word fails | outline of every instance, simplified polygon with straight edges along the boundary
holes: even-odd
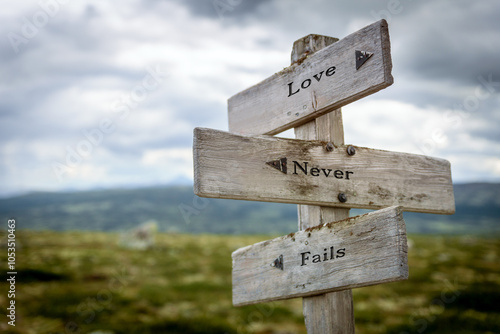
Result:
[[[289,92],[288,97],[289,97],[299,92],[301,90],[298,88],[294,92],[292,86],[294,82],[293,81],[289,83],[288,84],[288,90]],[[303,81],[302,82],[300,86],[302,89],[306,89],[311,85],[312,81],[309,77]],[[326,71],[325,76],[329,77],[336,73],[335,72],[336,68],[335,66],[330,66]],[[316,80],[319,83],[322,77],[325,70],[313,75],[312,78]]]
[[[329,250],[325,247],[322,254],[320,253],[311,255],[311,251],[302,252],[300,253],[301,257],[301,266],[305,266],[312,261],[312,263],[319,263],[344,257],[346,254],[346,248],[339,248],[335,253],[335,246],[330,246]]]
[[[328,248],[324,248],[323,253],[320,253],[311,255],[311,251],[300,252],[301,262],[301,266],[305,266],[309,263],[319,263],[344,257],[346,254],[346,248],[340,248],[335,251],[335,246],[330,246],[329,251]],[[284,259],[282,254],[271,263],[271,266],[279,269],[284,270]]]
[[[325,168],[315,167],[309,168],[309,162],[305,161],[303,162],[293,161],[293,175],[303,175],[318,176],[323,175],[326,177],[332,176],[338,179],[343,179],[350,180],[349,176],[355,173],[351,171],[343,171],[339,169],[334,170],[330,168]],[[282,158],[266,162],[266,164],[280,171],[284,174],[288,174],[287,158]]]

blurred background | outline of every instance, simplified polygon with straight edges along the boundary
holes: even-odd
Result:
[[[451,162],[458,213],[452,216],[405,214],[410,240],[410,281],[354,290],[358,333],[489,333],[500,332],[499,313],[493,302],[500,297],[499,237],[500,227],[500,50],[500,3],[496,1],[422,1],[402,0],[364,1],[229,0],[111,1],[24,0],[5,4],[0,13],[0,168],[0,219],[5,227],[9,218],[16,218],[19,295],[18,324],[15,329],[2,321],[0,330],[22,333],[305,333],[300,300],[236,309],[231,306],[231,252],[240,247],[297,229],[295,205],[201,199],[193,195],[192,131],[195,126],[227,130],[227,98],[289,66],[293,41],[312,33],[341,38],[377,20],[387,19],[391,39],[394,85],[343,108],[345,142],[360,146],[441,157]],[[8,302],[6,291],[0,295],[2,311]],[[7,263],[7,248],[2,248],[1,264]],[[291,130],[280,135],[293,138]],[[1,232],[5,241],[8,227]]]

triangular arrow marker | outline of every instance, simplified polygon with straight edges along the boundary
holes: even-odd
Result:
[[[270,165],[271,166],[285,174],[287,174],[287,159],[286,157],[284,158],[279,158],[281,159],[266,162],[266,164]]]
[[[283,255],[280,255],[279,257],[274,260],[271,264],[271,266],[279,269],[283,270]]]
[[[373,54],[374,53],[363,51],[355,50],[356,62],[356,70],[358,70]]]

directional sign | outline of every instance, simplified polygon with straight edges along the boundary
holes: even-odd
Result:
[[[195,192],[198,196],[207,197],[302,204],[355,208],[378,209],[394,205],[400,205],[407,211],[446,214],[453,214],[455,209],[450,167],[449,161],[418,155],[377,150],[349,145],[337,147],[325,142],[278,138],[267,136],[243,136],[215,130],[197,128],[194,132],[194,158]]]
[[[238,306],[289,298],[300,297],[406,279],[408,275],[406,230],[401,207],[392,207],[337,222],[329,223],[267,241],[262,242],[239,249],[232,254],[233,264],[233,305]]]
[[[235,95],[228,100],[229,131],[248,135],[263,134],[277,134],[289,128],[297,126],[326,113],[385,88],[393,83],[388,26],[386,20],[381,20],[358,31],[312,54],[299,64],[295,64],[275,74],[262,82]]]

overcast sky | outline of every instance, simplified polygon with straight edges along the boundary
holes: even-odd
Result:
[[[32,1],[20,0],[3,6],[0,17],[0,195],[4,196],[28,191],[106,188],[192,182],[192,131],[195,126],[227,130],[227,98],[290,65],[290,49],[295,40],[312,32],[341,38],[382,18],[388,21],[391,40],[394,84],[386,89],[343,108],[346,143],[362,146],[441,157],[451,161],[454,182],[500,181],[500,1],[439,1],[393,0],[378,1],[220,0],[156,1],[50,0]]]

